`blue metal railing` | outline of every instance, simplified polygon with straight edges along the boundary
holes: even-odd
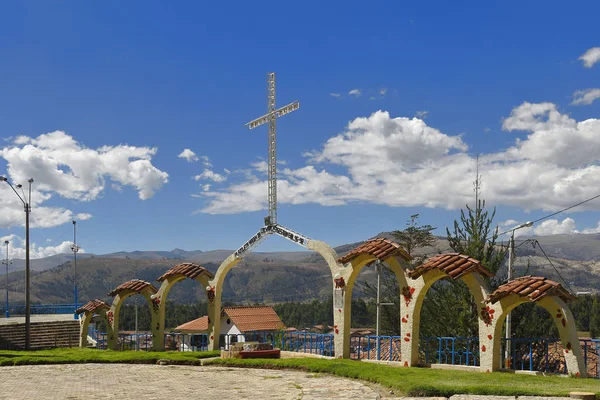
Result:
[[[33,305],[30,306],[30,314],[73,314],[75,310],[83,305],[83,303],[79,304],[55,304]],[[25,305],[17,305],[15,306],[10,306],[9,309],[10,316],[21,316],[25,315]],[[4,307],[0,307],[0,315],[5,314],[5,310],[6,306],[2,306]]]
[[[567,371],[562,348],[558,339],[548,338],[515,338],[502,340],[501,357],[502,364],[513,370],[536,371],[565,374]],[[220,340],[222,348],[227,348],[237,342],[248,341],[268,342],[280,350],[329,356],[334,356],[334,335],[305,332],[250,332],[245,334],[229,335],[221,335]],[[478,338],[456,337],[425,337],[420,340],[419,357],[422,364],[442,364],[472,366],[480,365],[480,347]],[[361,360],[374,360],[398,362],[401,360],[401,336],[357,336],[350,339],[350,358]],[[202,334],[165,333],[165,349],[175,351],[208,351],[208,335]],[[586,369],[590,377],[600,378],[600,339],[580,340]],[[120,333],[119,338],[119,350],[135,349],[145,351],[150,350],[152,346],[152,335],[147,333],[131,334]],[[97,348],[106,349],[106,333],[96,332]],[[507,344],[509,348],[508,364],[504,356]]]
[[[420,342],[420,361],[427,365],[434,364],[447,364],[454,365],[475,366],[479,365],[479,337],[423,337]]]

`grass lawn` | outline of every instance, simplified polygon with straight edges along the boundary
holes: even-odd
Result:
[[[95,363],[121,363],[154,364],[160,359],[168,360],[173,364],[196,365],[200,365],[200,359],[219,356],[220,351],[204,352],[156,352],[134,351],[117,351],[90,349],[72,348],[57,348],[59,349],[32,351],[12,351],[0,350],[0,366],[47,364]]]
[[[424,368],[401,368],[371,363],[347,360],[327,360],[307,358],[294,358],[292,359],[221,359],[207,360],[204,365],[224,365],[234,367],[246,367],[280,369],[296,369],[317,373],[325,373],[377,383],[394,390],[395,395],[418,396],[450,396],[456,394],[566,396],[572,391],[594,392],[600,400],[600,380],[591,378],[586,379],[555,376],[534,376],[499,372],[493,373],[485,373],[443,370]]]

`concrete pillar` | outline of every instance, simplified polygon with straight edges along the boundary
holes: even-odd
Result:
[[[207,286],[205,288],[208,300],[208,350],[218,350],[220,347],[219,341],[220,331],[220,323],[221,303],[223,284],[226,276],[231,269],[241,261],[241,258],[236,257],[235,254],[232,254],[222,262],[217,271],[213,280],[207,282]]]
[[[87,311],[82,314],[80,314],[80,330],[79,347],[82,348],[86,348],[88,344],[87,338],[87,334],[88,328],[90,321],[93,316],[93,313]]]
[[[582,351],[576,329],[576,321],[569,307],[560,297],[554,296],[547,296],[538,301],[538,304],[546,309],[551,315],[558,329],[560,338],[563,346],[563,350],[568,373],[574,376],[587,377],[587,371],[585,367]]]

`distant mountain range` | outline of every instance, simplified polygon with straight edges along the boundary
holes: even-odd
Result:
[[[331,295],[329,269],[318,254],[306,251],[291,252],[257,252],[248,254],[230,273],[227,277],[223,296],[224,300],[240,303],[269,303],[323,299]],[[189,251],[176,249],[169,251],[145,251],[119,252],[101,255],[78,254],[77,271],[79,298],[85,300],[96,298],[109,300],[107,293],[124,281],[134,278],[144,279],[158,285],[156,279],[170,267],[184,261],[198,262],[214,273],[225,258],[232,254],[233,250]],[[575,291],[598,291],[600,287],[600,234],[585,234],[536,237],[560,274]],[[31,298],[34,303],[72,303],[73,283],[73,254],[60,254],[45,258],[32,260]],[[545,257],[539,247],[534,248],[528,244],[519,246],[523,240],[517,240],[516,275],[538,274],[560,281],[560,277]],[[185,281],[175,286],[168,298],[173,301],[188,303],[204,300],[204,291],[197,282]],[[8,283],[11,302],[24,302],[24,260],[14,260]],[[421,250],[423,254],[430,255],[450,250],[446,239],[440,237],[434,246]],[[370,269],[365,269],[358,281],[374,281],[375,273]],[[340,256],[360,243],[352,243],[335,248]],[[4,293],[6,282],[3,275],[0,279],[0,293]],[[382,232],[377,237],[391,237],[390,232]],[[354,292],[354,296],[362,296],[359,286]],[[501,277],[506,275],[505,269],[498,272]]]

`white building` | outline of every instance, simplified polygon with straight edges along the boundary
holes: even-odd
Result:
[[[279,332],[286,327],[284,325],[275,311],[271,306],[244,306],[240,307],[224,307],[221,313],[220,334],[220,345],[226,349],[233,343],[246,341],[246,336],[259,333],[262,340],[271,333]],[[202,340],[202,338],[193,336],[195,334],[207,334],[208,326],[208,316],[203,317],[187,322],[175,328],[175,331],[184,334],[180,343],[181,349],[179,350],[189,351],[199,346],[198,340]]]

